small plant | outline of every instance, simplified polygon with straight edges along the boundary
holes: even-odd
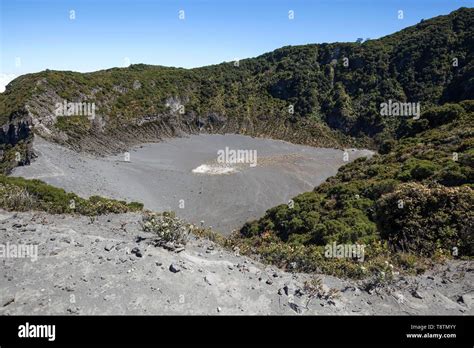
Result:
[[[228,239],[226,237],[219,233],[209,228],[205,228],[194,226],[196,225],[191,225],[190,228],[190,232],[195,236],[198,238],[203,238],[209,240],[222,246],[229,246],[229,248],[232,248],[232,244],[228,243]]]
[[[385,287],[392,283],[394,281],[394,277],[397,273],[393,271],[394,267],[386,260],[383,265],[374,266],[375,269],[373,271],[372,276],[369,277],[362,282],[361,288],[371,294],[376,291]]]
[[[152,232],[156,234],[158,238],[158,245],[162,245],[167,243],[171,243],[181,245],[185,245],[188,239],[190,230],[190,226],[176,217],[174,212],[165,212],[161,213],[147,213],[143,216],[142,225],[143,231]]]
[[[308,300],[306,306],[308,308],[310,301],[314,298],[322,299],[328,301],[332,301],[340,296],[338,290],[334,288],[329,288],[323,285],[321,278],[315,276],[309,280],[304,282],[303,291],[308,295]]]
[[[26,211],[31,209],[34,205],[34,200],[26,189],[11,185],[0,185],[0,207],[20,211]]]

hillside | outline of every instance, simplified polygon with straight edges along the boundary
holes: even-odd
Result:
[[[385,142],[380,154],[368,159],[359,159],[341,168],[338,174],[310,192],[295,197],[293,206],[281,205],[268,210],[264,218],[245,225],[236,239],[242,249],[261,256],[269,262],[285,267],[295,261],[300,269],[307,271],[322,271],[343,276],[362,277],[368,274],[390,271],[386,263],[392,263],[398,271],[421,272],[434,260],[442,260],[447,257],[474,257],[474,146],[474,101],[465,101],[458,104],[447,104],[427,110],[420,119],[402,125],[400,141]],[[356,260],[324,259],[324,246],[335,242],[340,245],[357,243],[366,245],[366,254],[364,267]]]

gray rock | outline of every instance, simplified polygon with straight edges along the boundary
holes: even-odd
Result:
[[[80,314],[80,308],[78,307],[69,307],[68,309],[67,307],[67,312],[71,314]]]
[[[411,293],[412,296],[419,299],[423,299],[423,297],[417,290],[413,290]]]
[[[4,303],[2,306],[3,307],[5,307],[11,304],[15,301],[15,298],[13,297],[9,299],[5,302]]]
[[[284,291],[287,296],[292,295],[294,295],[296,291],[296,287],[291,283],[286,283],[283,288]]]
[[[300,297],[304,295],[305,295],[305,293],[302,289],[298,288],[297,288],[294,293],[296,296]]]
[[[171,251],[175,251],[176,249],[176,248],[175,244],[171,242],[169,242],[162,244],[162,247],[167,250]]]
[[[206,274],[205,278],[204,276],[204,281],[210,285],[214,285],[218,282],[218,278],[215,275],[211,274]]]
[[[138,247],[134,247],[131,251],[132,254],[135,254],[136,257],[141,257],[139,258],[143,257],[143,255],[139,248]]]
[[[111,251],[114,247],[115,245],[111,243],[108,244],[103,248],[107,251]]]
[[[471,308],[474,301],[474,294],[473,292],[462,295],[461,298],[462,302],[469,308]]]
[[[62,242],[69,244],[73,241],[72,240],[71,237],[64,237],[61,239],[61,243]]]
[[[180,272],[181,270],[179,266],[175,264],[171,264],[169,267],[169,270],[174,273]]]
[[[297,304],[293,302],[289,302],[288,304],[291,309],[297,313],[300,314],[302,313],[302,311],[301,307]]]

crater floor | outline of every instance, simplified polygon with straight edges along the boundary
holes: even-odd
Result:
[[[78,153],[36,137],[33,148],[39,157],[29,166],[15,168],[12,175],[40,179],[48,183],[83,196],[100,195],[112,198],[143,202],[146,208],[157,211],[172,210],[187,221],[199,224],[203,221],[205,226],[211,226],[225,235],[242,226],[246,221],[261,217],[271,207],[285,203],[297,194],[309,191],[336,173],[339,167],[360,157],[373,155],[369,150],[348,149],[346,159],[342,150],[297,145],[278,140],[255,138],[232,134],[220,135],[193,135],[182,138],[172,138],[159,143],[149,143],[129,150],[129,159],[124,154],[100,158]],[[252,155],[256,153],[256,163],[220,163],[218,151],[227,151],[227,159],[231,159],[232,151],[251,151]]]

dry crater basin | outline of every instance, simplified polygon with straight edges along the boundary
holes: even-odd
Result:
[[[146,208],[157,211],[174,210],[179,217],[196,224],[203,224],[227,235],[248,221],[263,216],[266,210],[276,205],[286,203],[297,194],[309,191],[336,173],[339,167],[359,157],[371,156],[372,152],[368,150],[347,149],[346,158],[342,150],[297,145],[282,141],[231,134],[221,135],[193,135],[185,137],[168,139],[158,143],[150,143],[131,149],[128,154],[97,158],[87,154],[80,154],[37,137],[34,141],[34,148],[38,157],[31,165],[16,168],[12,175],[40,179],[50,184],[78,194],[84,197],[97,195],[124,200],[143,202]],[[233,163],[232,154],[236,155],[235,160],[243,159],[245,163]],[[241,150],[240,155],[232,152]]]

